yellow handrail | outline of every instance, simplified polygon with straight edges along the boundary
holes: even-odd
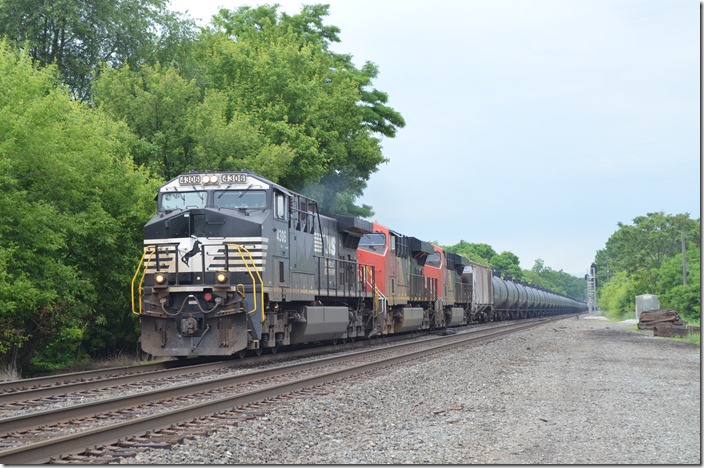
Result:
[[[147,266],[156,252],[156,245],[150,245],[144,247],[143,253],[131,283],[131,293],[132,313],[139,315],[142,313],[143,283],[146,274]],[[142,275],[140,279],[138,288],[139,296],[139,313],[135,309],[135,282],[143,266]],[[144,260],[148,251],[150,254],[146,262]]]
[[[374,296],[373,300],[374,306],[374,317],[377,317],[381,307],[379,303],[379,297],[386,299],[385,295],[380,291],[376,285],[376,282],[373,283],[368,279],[365,281],[368,285],[374,289]],[[373,277],[373,266],[368,265],[364,268],[369,272],[366,278],[374,278]]]
[[[254,308],[246,313],[250,315],[257,311],[257,293],[256,280],[252,272],[252,268],[257,276],[261,285],[260,289],[261,315],[261,322],[265,322],[264,299],[264,295],[263,280],[254,262],[252,255],[246,247],[234,243],[226,245],[236,247],[246,269],[252,281],[253,286]],[[246,252],[251,262],[252,267],[251,269],[242,252]]]

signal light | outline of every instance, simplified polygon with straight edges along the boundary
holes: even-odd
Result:
[[[213,298],[213,295],[209,292],[205,292],[207,293],[204,293],[203,297],[206,302],[211,302]]]

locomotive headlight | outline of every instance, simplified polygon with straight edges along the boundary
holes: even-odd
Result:
[[[228,281],[228,277],[226,273],[221,272],[216,274],[216,281],[220,284],[224,284]]]
[[[213,175],[209,176],[207,175],[203,177],[203,183],[206,184],[213,184],[217,183],[218,179],[219,178],[215,175]]]
[[[155,280],[155,284],[161,286],[162,286],[166,285],[167,281],[167,277],[165,274],[161,273],[157,273],[154,278]]]

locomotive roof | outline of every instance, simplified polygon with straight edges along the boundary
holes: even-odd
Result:
[[[182,180],[188,180],[187,177],[210,176],[214,175],[222,181],[221,184],[228,184],[228,182],[223,180],[223,176],[228,177],[233,180],[238,175],[243,175],[250,179],[255,179],[265,185],[261,188],[267,189],[272,187],[290,196],[298,196],[317,203],[316,201],[291,190],[264,177],[245,169],[240,171],[222,171],[200,170],[194,170],[180,174],[159,187],[159,193],[172,186],[176,191],[179,186],[187,185],[192,187],[201,186],[205,188],[210,186],[202,183],[200,178],[196,183],[190,183],[184,184],[179,182]],[[194,181],[197,179],[190,179]]]

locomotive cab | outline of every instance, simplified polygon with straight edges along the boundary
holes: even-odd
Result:
[[[279,254],[288,250],[286,239],[272,245],[262,234],[264,229],[287,228],[288,208],[285,191],[277,188],[267,181],[249,173],[190,173],[177,177],[160,188],[157,197],[157,212],[144,227],[144,257],[141,266],[143,277],[139,288],[142,329],[141,345],[144,351],[156,356],[187,356],[191,354],[223,355],[232,353],[234,349],[246,347],[251,340],[248,335],[259,337],[264,307],[264,285],[273,283],[262,267],[268,254]]]

